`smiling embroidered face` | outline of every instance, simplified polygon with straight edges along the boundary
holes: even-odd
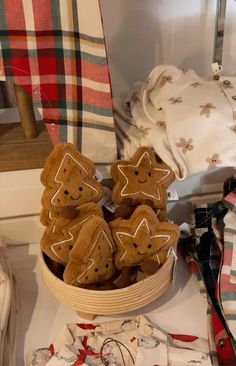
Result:
[[[130,161],[122,160],[114,163],[111,169],[111,176],[116,183],[113,189],[112,196],[113,201],[117,204],[121,204],[129,199],[134,204],[143,203],[149,200],[154,208],[159,208],[164,207],[167,199],[166,188],[174,179],[174,174],[166,164],[157,163],[154,153],[151,149],[142,147],[138,149]]]
[[[141,220],[134,233],[130,232],[116,232],[117,239],[119,242],[118,248],[119,246],[120,252],[116,257],[116,264],[118,260],[120,262],[125,261],[126,266],[132,266],[137,265],[141,263],[148,258],[152,256],[157,252],[159,248],[163,247],[170,239],[170,235],[159,234],[153,235],[151,234],[149,225],[147,220],[145,218]]]
[[[144,152],[140,158],[137,164],[135,165],[130,164],[125,166],[123,165],[119,165],[118,168],[128,182],[120,194],[124,196],[129,194],[130,195],[135,194],[139,192],[148,197],[151,197],[155,199],[159,199],[160,193],[156,186],[160,182],[169,175],[169,170],[164,169],[160,169],[154,168],[150,159],[148,152]]]
[[[89,202],[97,202],[102,198],[104,193],[102,185],[94,179],[94,176],[96,169],[92,161],[91,161],[79,152],[74,145],[68,143],[55,145],[53,150],[47,159],[43,170],[41,174],[41,181],[45,187],[42,197],[42,211],[40,217],[41,223],[46,226],[50,224],[51,217],[60,217],[61,211],[66,207],[76,207]]]
[[[61,185],[59,187],[56,191],[51,200],[52,205],[59,206],[74,205],[72,206],[80,205],[86,202],[94,200],[96,201],[96,197],[101,195],[101,189],[97,181],[93,180],[88,174],[85,167],[79,162],[74,161],[72,157],[68,153],[64,158],[60,167],[55,177],[55,181]]]
[[[143,185],[148,182],[150,184],[153,179],[152,165],[148,155],[149,154],[145,153],[144,154],[141,158],[136,166],[131,165],[127,166],[119,166],[119,168],[124,175],[126,175],[128,170],[129,170],[130,175],[134,177],[134,182],[137,188],[135,188],[141,190],[143,189]]]
[[[116,220],[110,223],[112,235],[117,247],[117,250],[115,256],[115,263],[117,268],[128,267],[138,265],[149,258],[158,261],[158,257],[157,254],[160,249],[169,249],[169,247],[177,243],[179,232],[178,226],[165,222],[159,222],[155,213],[149,206],[143,205],[139,205],[135,210],[130,219],[126,220]]]

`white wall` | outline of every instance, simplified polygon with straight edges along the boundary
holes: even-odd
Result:
[[[236,21],[235,23],[236,15],[236,1],[234,0],[226,0],[228,1],[227,5],[226,14],[225,35],[224,47],[223,51],[223,70],[225,74],[230,75],[236,75],[236,58],[235,54],[236,44]]]
[[[143,82],[153,67],[159,64],[173,64],[179,67],[192,68],[201,76],[211,77],[210,66],[213,56],[217,0],[100,0],[110,69],[113,93],[117,96],[126,91],[132,83],[138,80]],[[236,68],[234,52],[236,44],[236,25],[234,20],[236,13],[236,2],[232,0],[227,0],[227,16],[225,28],[226,32],[223,63],[224,71],[230,74],[236,72]]]

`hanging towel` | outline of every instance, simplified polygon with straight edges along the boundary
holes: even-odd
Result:
[[[19,85],[32,97],[34,106],[39,110],[48,130],[51,139],[54,145],[60,142],[72,142],[85,155],[95,163],[111,163],[116,157],[116,142],[114,128],[112,103],[110,82],[104,37],[99,4],[99,0],[76,0],[72,1],[62,0],[2,0],[0,15],[0,80],[11,82]]]

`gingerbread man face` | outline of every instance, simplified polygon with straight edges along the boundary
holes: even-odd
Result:
[[[115,249],[115,246],[107,223],[102,218],[96,217],[83,225],[83,226],[78,236],[75,244],[70,253],[70,258],[69,262],[66,266],[63,277],[66,283],[77,286],[101,283],[112,277],[115,272],[113,257]]]
[[[120,269],[124,267],[139,265],[149,258],[154,259],[159,250],[166,249],[177,243],[179,232],[178,226],[165,222],[159,222],[155,213],[149,206],[141,205],[136,209],[129,220],[116,220],[110,223],[113,238],[117,246],[117,251],[115,257],[115,263],[117,268]]]
[[[115,203],[120,204],[128,201],[134,204],[150,202],[152,207],[157,208],[161,208],[165,206],[167,198],[166,189],[174,179],[174,174],[170,168],[165,164],[157,163],[155,156],[152,150],[148,148],[140,147],[130,161],[121,160],[114,163],[111,169],[111,175],[115,183],[112,194],[112,198]]]

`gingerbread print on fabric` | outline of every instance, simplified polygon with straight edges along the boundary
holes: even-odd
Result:
[[[173,97],[167,100],[170,101],[172,105],[175,105],[183,102],[182,97]]]
[[[163,77],[161,79],[159,87],[161,88],[165,86],[167,84],[165,83],[169,83],[171,84],[173,79],[172,76],[168,75],[163,75]]]
[[[213,156],[206,159],[207,163],[209,164],[208,169],[208,170],[210,169],[217,168],[218,165],[222,164],[222,160],[219,159],[220,155],[219,157],[219,154],[215,153],[217,154],[213,154]]]
[[[158,121],[155,122],[156,126],[160,127],[161,128],[166,129],[166,122],[162,120]]]
[[[188,139],[188,140],[182,137],[179,140],[178,144],[177,142],[176,145],[177,147],[182,148],[182,152],[185,154],[188,150],[189,151],[193,150],[194,147],[192,143],[193,141],[193,139],[192,138]]]
[[[207,103],[204,105],[200,105],[201,110],[200,115],[209,118],[213,109],[217,109],[216,108],[212,103]]]
[[[150,132],[151,128],[145,127],[143,125],[139,125],[141,126],[138,126],[139,131],[142,136],[145,137],[149,135],[149,130]]]

